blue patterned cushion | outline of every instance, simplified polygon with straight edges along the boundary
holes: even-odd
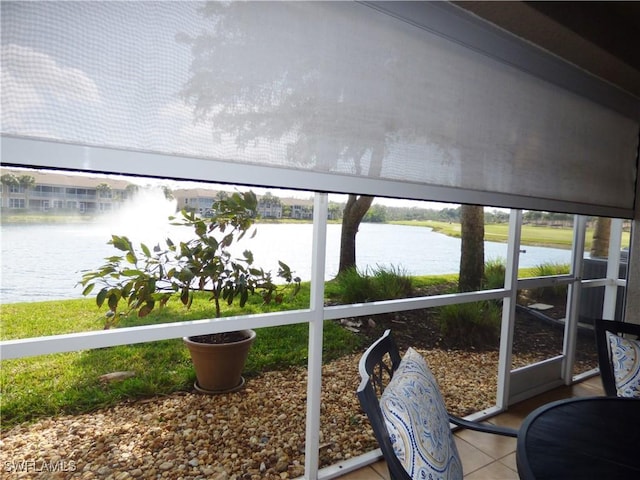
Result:
[[[380,405],[395,453],[412,479],[436,480],[441,479],[462,479],[463,475],[461,462],[451,430],[445,405],[435,378],[421,355],[409,347],[392,379],[381,396]]]
[[[627,397],[640,398],[640,341],[627,339],[607,332],[610,348],[616,386],[618,396]]]

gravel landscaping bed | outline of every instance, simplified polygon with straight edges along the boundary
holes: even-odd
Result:
[[[238,392],[211,396],[182,391],[165,397],[133,401],[88,414],[44,419],[3,432],[0,441],[0,457],[4,478],[157,479],[283,479],[300,477],[304,472],[304,457],[306,402],[306,368],[290,368],[249,378],[245,387]],[[442,388],[447,405],[452,413],[463,415],[495,405],[498,352],[492,348],[481,352],[430,346],[438,341],[430,327],[419,328],[405,316],[392,316],[377,322],[376,326],[362,333],[374,339],[383,328],[393,327],[402,351],[410,344],[425,355]],[[359,378],[357,367],[360,354],[354,354],[326,364],[323,368],[321,427],[319,434],[321,466],[327,466],[369,451],[377,446],[365,416],[361,412],[355,393]],[[528,330],[526,321],[517,331],[514,365],[525,365],[558,348],[556,335],[538,335]],[[588,336],[580,340],[585,343],[578,351],[586,349],[591,341]],[[589,352],[580,362],[594,362]]]
[[[271,479],[294,478],[304,474],[306,369],[296,368],[264,374],[248,380],[245,388],[237,393],[212,396],[189,393],[178,393],[165,397],[131,402],[89,414],[45,419],[30,425],[16,427],[2,434],[0,457],[5,472],[25,461],[26,472],[13,472],[16,478],[50,478],[115,479],[138,478],[202,479],[262,478]],[[322,467],[374,449],[376,444],[365,417],[360,410],[354,389],[358,382],[357,363],[360,355],[351,355],[324,366],[320,440]],[[493,378],[497,362],[497,354],[434,351],[426,353],[436,375],[452,386],[447,389],[447,401],[454,410],[479,409],[494,402],[495,380],[489,377],[489,389],[482,385],[485,370]],[[457,364],[469,365],[473,370],[470,378],[458,378],[450,366]],[[68,471],[50,472],[57,467]]]

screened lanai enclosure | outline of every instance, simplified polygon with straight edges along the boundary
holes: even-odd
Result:
[[[38,2],[2,1],[2,168],[28,168],[38,172],[87,174],[139,180],[142,184],[211,185],[276,192],[279,188],[313,200],[313,222],[303,238],[310,246],[302,258],[312,290],[307,308],[279,312],[2,340],[2,361],[235,330],[297,324],[308,326],[308,355],[305,405],[304,478],[330,478],[377,459],[376,450],[329,465],[321,463],[323,324],[329,320],[374,318],[381,315],[496,300],[502,310],[491,404],[470,415],[479,419],[505,410],[514,403],[597,372],[596,365],[579,364],[580,333],[594,317],[619,318],[640,323],[640,241],[638,237],[638,151],[640,104],[638,94],[595,75],[448,2]],[[330,261],[338,249],[330,234],[329,201],[349,195],[497,208],[510,215],[504,244],[505,284],[461,294],[441,294],[344,305],[325,304],[325,280],[336,274]],[[513,347],[523,292],[547,288],[562,289],[558,351],[524,365],[514,360]],[[520,244],[526,211],[568,213],[573,235],[565,272],[533,277],[522,272],[532,248]],[[596,217],[611,219],[607,254],[596,261],[590,257],[587,232]],[[373,245],[384,241],[363,227],[358,235]],[[10,209],[8,186],[3,184],[2,214]],[[394,263],[394,252],[371,263]],[[426,242],[419,245],[425,251],[435,247]],[[304,240],[285,238],[292,245]]]

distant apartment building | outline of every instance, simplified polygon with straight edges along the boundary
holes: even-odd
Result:
[[[271,195],[259,198],[258,203],[258,213],[261,218],[265,218],[278,219],[283,217],[283,208],[282,199]]]
[[[297,219],[301,219],[308,220],[313,218],[313,200],[298,199],[294,199],[296,200],[288,203],[290,206],[290,218]],[[286,199],[289,200],[295,200],[293,199]]]
[[[313,200],[285,197],[287,198],[279,197],[268,194],[263,196],[259,196],[257,210],[260,217],[266,219],[274,219],[289,218],[307,220],[313,219]],[[231,192],[218,191],[209,189],[181,189],[173,191],[173,195],[177,203],[178,210],[186,209],[195,212],[201,215],[206,216],[210,213],[213,203],[217,201],[221,195],[228,194]]]
[[[172,192],[173,196],[176,201],[178,210],[184,210],[191,211],[203,216],[210,215],[213,204],[220,198],[221,192],[219,191],[208,189],[194,188],[196,189],[177,189]]]
[[[177,203],[177,208],[180,210],[185,209],[194,212],[203,216],[207,216],[211,214],[212,205],[222,197],[231,193],[229,192],[197,188],[195,189],[181,189],[173,191],[173,195]],[[258,199],[257,211],[259,216],[263,218],[283,218],[283,208],[278,197],[267,196]]]
[[[0,167],[0,175],[3,179],[0,189],[2,210],[53,212],[53,211],[89,214],[105,213],[119,209],[127,201],[132,199],[139,187],[135,184],[121,179],[46,172],[34,170],[20,170]],[[303,220],[313,220],[313,200],[288,197],[284,198],[268,194],[258,198],[258,213],[261,218],[270,219],[289,218]],[[177,210],[187,209],[205,217],[211,215],[213,203],[231,192],[201,188],[194,189],[178,189],[171,192],[177,204]],[[34,180],[27,185],[17,181],[24,176],[30,176]],[[339,218],[339,213],[331,209],[329,219]]]
[[[3,210],[16,210],[48,212],[53,210],[78,213],[97,213],[108,212],[117,209],[135,193],[136,186],[129,182],[117,179],[67,174],[62,174],[39,171],[29,171],[0,168],[0,173],[2,177],[1,190],[1,205]],[[33,177],[33,182],[20,184],[20,177]]]

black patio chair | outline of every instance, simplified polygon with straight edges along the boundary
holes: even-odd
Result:
[[[466,420],[448,413],[437,383],[421,355],[411,348],[401,357],[390,330],[388,330],[365,351],[359,362],[361,382],[356,392],[362,408],[367,415],[393,480],[407,480],[436,477],[462,478],[462,467],[451,429],[451,424],[477,431],[517,438],[517,430]]]
[[[606,396],[640,396],[640,359],[638,355],[640,351],[640,344],[637,340],[640,336],[640,325],[631,323],[611,320],[596,319],[594,323],[597,353],[601,379]],[[612,351],[611,340],[615,341],[616,349]],[[614,336],[610,339],[606,333],[608,332]],[[616,368],[618,372],[618,378],[616,381]]]

